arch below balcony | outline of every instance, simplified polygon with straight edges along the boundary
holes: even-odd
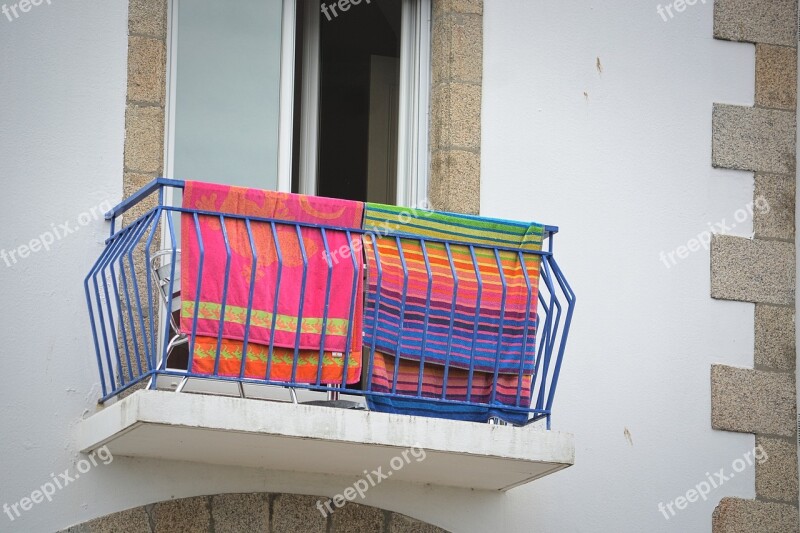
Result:
[[[127,533],[180,532],[206,532],[210,533],[233,532],[264,533],[339,533],[345,532],[376,533],[447,533],[445,530],[398,513],[355,503],[347,503],[341,508],[332,507],[335,512],[323,516],[320,507],[324,510],[328,497],[280,493],[239,493],[201,496],[163,501],[114,513],[69,528],[60,533],[95,533],[115,531],[123,531]]]

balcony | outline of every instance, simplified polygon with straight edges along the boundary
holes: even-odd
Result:
[[[425,467],[398,470],[393,479],[475,489],[506,490],[570,466],[575,461],[572,435],[551,430],[552,408],[576,297],[552,255],[556,227],[171,180],[157,179],[112,210],[108,244],[84,282],[104,408],[83,422],[79,439],[84,452],[107,445],[113,454],[352,476],[387,463],[404,448],[426,449]],[[123,215],[153,195],[158,203],[119,229]],[[178,192],[183,198],[180,208],[171,204]]]

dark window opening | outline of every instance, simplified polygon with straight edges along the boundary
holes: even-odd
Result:
[[[401,3],[396,0],[374,0],[371,4],[362,3],[330,19],[320,16],[320,52],[317,195],[355,200],[395,203],[397,155],[397,134],[399,103],[399,71],[400,57]],[[299,109],[295,108],[294,169],[299,168]],[[293,190],[299,190],[299,177],[296,171],[293,177]],[[299,100],[301,83],[298,75],[295,100]],[[298,27],[298,42],[302,42],[302,27]]]

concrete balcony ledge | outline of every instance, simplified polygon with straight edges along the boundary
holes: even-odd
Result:
[[[484,424],[242,398],[149,390],[140,390],[92,415],[81,423],[78,436],[80,449],[87,453],[106,444],[114,456],[143,457],[301,472],[359,476],[380,466],[387,472],[391,460],[408,448],[425,449],[425,459],[419,463],[413,455],[404,467],[392,471],[392,480],[476,489],[504,491],[571,466],[574,462],[574,444],[572,434],[544,430],[535,426],[517,427]]]

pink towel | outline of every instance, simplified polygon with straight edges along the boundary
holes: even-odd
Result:
[[[300,230],[307,260],[307,268],[301,313],[301,293],[304,263],[296,226],[275,223],[281,259],[279,294],[275,307],[275,293],[279,271],[278,252],[270,223],[251,221],[250,225],[257,258],[257,264],[248,342],[281,347],[317,350],[323,347],[322,325],[325,314],[326,287],[330,293],[323,350],[338,352],[361,350],[361,274],[363,267],[361,253],[355,253],[355,268],[348,254],[346,260],[334,251],[348,248],[346,232],[326,230],[328,250],[333,255],[330,284],[328,288],[328,266],[321,229],[304,227]],[[356,229],[361,229],[363,204],[359,202],[187,181],[183,196],[183,208]],[[218,336],[225,286],[227,252],[219,216],[198,215],[204,250],[197,328],[197,336]],[[253,255],[245,221],[241,219],[225,218],[225,228],[231,252],[222,339],[243,340],[253,271]],[[189,334],[192,330],[200,264],[200,248],[193,214],[184,213],[181,218],[182,266],[182,298],[181,329]],[[360,250],[360,234],[351,234],[354,250]],[[296,338],[298,318],[302,318],[299,344]],[[348,342],[349,326],[354,345]],[[272,325],[275,312],[275,329],[273,338]]]

